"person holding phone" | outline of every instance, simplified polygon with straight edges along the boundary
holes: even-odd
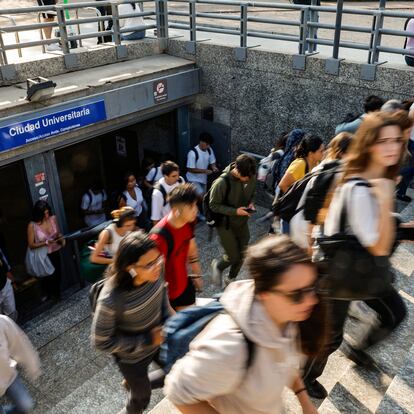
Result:
[[[47,246],[48,250],[48,256],[55,270],[52,275],[38,278],[45,295],[44,299],[60,300],[61,294],[60,290],[61,286],[61,264],[60,251],[65,245],[65,239],[59,229],[56,217],[52,212],[50,205],[45,200],[38,200],[34,205],[32,215],[32,220],[29,224],[27,229],[28,245],[30,249],[38,249]]]
[[[217,229],[221,244],[224,250],[224,254],[221,259],[214,259],[211,264],[213,281],[217,284],[222,284],[222,274],[225,269],[231,267],[228,276],[225,280],[226,285],[235,280],[239,272],[243,262],[244,252],[249,242],[250,236],[248,225],[248,219],[255,210],[253,202],[256,185],[256,162],[254,158],[243,153],[237,157],[234,163],[232,163],[225,169],[223,173],[213,184],[211,189],[209,203],[211,210],[218,214],[223,215],[223,219]]]

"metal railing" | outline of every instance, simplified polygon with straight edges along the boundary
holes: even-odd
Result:
[[[11,16],[30,15],[37,23],[14,24],[10,26],[0,25],[0,64],[8,64],[7,51],[24,49],[37,46],[41,46],[44,54],[48,45],[58,43],[61,47],[63,54],[70,54],[73,41],[82,48],[82,40],[86,39],[99,38],[106,36],[111,36],[115,45],[118,46],[122,44],[121,34],[157,28],[158,37],[168,34],[168,30],[165,20],[161,18],[164,10],[164,5],[160,6],[166,0],[120,0],[118,1],[105,1],[62,4],[51,6],[38,6],[0,10],[0,18],[4,17],[16,23]],[[118,11],[118,5],[129,3],[139,4],[146,3],[152,3],[156,6],[146,11],[140,11],[120,15]],[[155,22],[143,25],[123,27],[119,22],[134,17],[148,18],[152,17]],[[19,33],[24,31],[40,31],[40,39],[22,42],[20,40]],[[59,37],[45,39],[43,33],[44,28],[58,29]],[[81,33],[81,25],[96,23],[96,31],[88,33]],[[15,43],[5,44],[3,34],[12,32],[16,34]],[[58,17],[56,22],[45,22],[41,20],[42,13]],[[81,9],[95,12],[95,17],[78,17]],[[111,14],[101,15],[97,7],[110,7]],[[110,29],[104,27],[105,22],[113,22]],[[74,18],[70,18],[70,11],[74,12]],[[163,24],[166,28],[161,28],[158,24]],[[72,31],[71,27],[77,27],[76,31]]]
[[[315,53],[318,46],[329,46],[332,60],[340,60],[340,49],[355,49],[367,52],[366,63],[374,65],[379,63],[381,53],[404,55],[408,52],[402,47],[388,46],[383,37],[414,37],[414,32],[386,27],[386,19],[392,18],[402,20],[400,27],[404,27],[404,20],[414,17],[414,9],[403,12],[385,8],[386,0],[381,0],[378,9],[368,9],[343,7],[343,0],[337,0],[336,6],[316,6],[317,0],[312,0],[312,5],[303,5],[287,3],[274,3],[228,0],[176,0],[172,3],[165,0],[125,0],[111,1],[107,1],[63,4],[54,6],[41,6],[0,10],[0,18],[7,18],[13,25],[0,25],[0,64],[8,64],[7,52],[18,49],[20,57],[22,49],[41,45],[45,53],[45,47],[53,43],[59,43],[64,55],[71,54],[71,43],[82,45],[82,40],[110,36],[115,46],[121,46],[123,33],[155,28],[157,39],[167,41],[169,28],[189,33],[189,50],[195,50],[199,32],[203,32],[234,36],[239,39],[239,50],[241,56],[247,52],[249,38],[288,42],[297,44],[298,55],[304,56]],[[148,10],[123,15],[119,14],[118,6],[125,3],[153,3],[155,7]],[[149,24],[125,28],[121,27],[121,20],[134,17],[146,18]],[[342,23],[346,16],[363,16],[371,24],[364,26]],[[20,42],[19,32],[40,30],[40,39]],[[366,42],[343,40],[345,32],[362,33],[369,37]],[[37,23],[23,24],[16,23],[15,17],[23,14],[37,16]],[[267,16],[257,15],[257,11],[264,12],[292,12],[288,18],[274,18]],[[58,29],[60,38],[45,39],[41,30],[48,27]],[[55,14],[58,22],[45,22],[40,19],[41,13]],[[96,32],[81,33],[81,25],[96,23]],[[15,32],[15,43],[5,44],[2,34]],[[284,33],[266,29],[275,26],[289,27],[290,32]],[[95,15],[91,17],[79,17],[79,10],[92,11]],[[320,17],[335,14],[335,22],[322,22]],[[97,6],[108,8],[111,14],[100,15]],[[320,37],[320,31],[333,33],[331,37]],[[183,10],[175,9],[167,3],[180,6],[185,5]],[[71,11],[74,18],[68,18]],[[223,12],[222,7],[229,9]],[[104,27],[111,22],[111,26]]]

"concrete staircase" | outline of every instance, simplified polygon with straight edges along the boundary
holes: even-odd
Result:
[[[373,371],[366,371],[347,359],[340,349],[331,356],[324,373],[320,379],[322,384],[327,388],[329,395],[323,402],[315,400],[315,404],[319,407],[318,412],[322,414],[337,414],[341,413],[352,414],[414,414],[414,266],[414,243],[403,243],[394,254],[392,261],[396,274],[396,286],[403,298],[408,309],[408,316],[399,329],[383,342],[368,351],[379,368]],[[286,390],[284,396],[284,414],[296,414],[302,412],[296,398],[291,391]],[[155,414],[178,414],[177,410],[164,398],[150,413]],[[398,205],[404,220],[414,220],[414,202],[408,205]],[[354,324],[352,320],[348,320],[346,328],[346,332],[352,336]]]

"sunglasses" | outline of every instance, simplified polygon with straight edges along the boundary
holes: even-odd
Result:
[[[160,255],[153,261],[145,265],[135,265],[135,267],[138,267],[146,270],[149,271],[156,267],[164,262],[164,258],[163,255]]]
[[[284,292],[280,290],[276,289],[271,289],[270,292],[273,293],[279,294],[285,297],[291,301],[292,303],[297,304],[303,303],[304,300],[306,295],[316,295],[317,291],[317,289],[316,285],[313,285],[308,287],[290,292]]]

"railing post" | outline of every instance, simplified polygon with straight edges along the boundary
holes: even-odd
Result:
[[[159,40],[159,44],[161,49],[163,50],[167,49],[168,45],[168,13],[167,0],[156,0],[156,4],[157,26],[157,36]]]
[[[113,26],[112,26],[114,41],[115,45],[118,46],[121,44],[120,31],[119,19],[119,15],[118,8],[116,3],[111,3],[111,10]]]
[[[309,19],[309,8],[307,7],[302,9],[300,15],[301,19],[300,23],[299,46],[299,53],[300,55],[304,55],[307,51],[308,46],[307,43],[307,36],[308,28],[307,24]]]
[[[343,6],[343,0],[338,0],[337,3],[337,10],[336,14],[335,31],[334,36],[333,53],[332,57],[335,59],[338,59],[339,53],[339,49],[342,26]]]
[[[371,62],[369,63],[373,64],[378,63],[379,59],[379,53],[378,46],[380,46],[381,42],[381,36],[382,38],[380,31],[382,29],[383,25],[384,17],[382,11],[383,10],[379,10],[375,12],[376,18],[375,24],[374,33],[372,44],[372,51]]]
[[[70,53],[69,45],[68,40],[67,28],[66,26],[64,9],[60,6],[56,6],[57,18],[59,27],[59,31],[61,42],[62,50],[65,55]]]
[[[314,10],[309,9],[309,22],[314,23],[318,23],[319,19],[319,12]],[[308,26],[308,37],[312,39],[316,39],[317,37],[317,33],[318,27]],[[308,43],[308,52],[311,53],[316,52],[317,45],[314,43]],[[315,6],[319,4],[318,0],[311,0],[311,6]]]
[[[195,55],[196,53],[197,33],[196,22],[196,0],[189,0],[189,13],[190,41],[186,43],[186,52],[190,54]]]
[[[247,34],[248,12],[248,4],[241,4],[240,7],[240,47],[235,49],[235,54],[236,60],[241,61],[245,61],[247,57]]]
[[[5,52],[4,48],[4,43],[3,39],[2,32],[0,32],[0,64],[5,65],[9,64],[8,63],[6,50]]]

